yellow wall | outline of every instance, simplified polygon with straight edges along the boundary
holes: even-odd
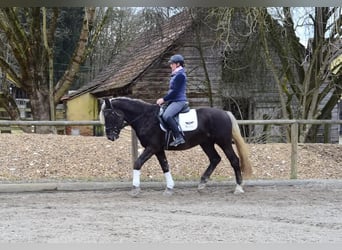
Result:
[[[88,120],[94,120],[98,118],[98,109],[97,100],[93,95],[89,93],[85,93],[85,94],[78,96],[67,101],[67,119],[71,121]]]
[[[93,120],[97,120],[98,118],[98,102],[96,98],[91,94],[89,93],[85,93],[85,94],[75,97],[67,101],[67,109],[66,114],[67,120],[72,121]],[[81,135],[93,135],[93,126],[72,126],[70,129],[70,134],[72,129],[74,132],[78,130],[79,131]]]

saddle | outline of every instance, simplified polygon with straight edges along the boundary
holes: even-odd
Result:
[[[198,125],[196,109],[190,109],[190,108],[187,102],[178,115],[175,116],[175,119],[178,125],[178,128],[181,134],[184,136],[184,132],[188,131],[192,131],[196,129]],[[168,146],[171,139],[172,132],[164,121],[162,117],[162,116],[164,112],[167,107],[166,105],[160,107],[158,118],[160,122],[160,128],[166,133],[165,137],[166,143]]]

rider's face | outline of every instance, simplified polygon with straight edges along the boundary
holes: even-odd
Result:
[[[178,63],[170,63],[171,70],[173,71],[181,64]]]

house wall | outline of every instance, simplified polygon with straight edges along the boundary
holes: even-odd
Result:
[[[191,107],[201,107],[208,106],[221,107],[221,99],[219,93],[222,72],[220,66],[222,59],[217,50],[212,47],[213,41],[207,38],[210,37],[214,37],[209,35],[209,30],[201,30],[200,37],[203,57],[201,55],[196,36],[196,34],[193,29],[190,29],[176,41],[174,47],[169,49],[162,57],[135,81],[132,87],[132,93],[133,97],[142,99],[153,104],[160,97],[164,96],[168,92],[169,81],[171,70],[168,64],[169,58],[174,54],[182,54],[185,59],[185,68],[187,75],[187,95]],[[209,97],[209,91],[206,73],[207,71],[213,99],[211,104]],[[202,62],[204,58],[206,70],[205,72]]]
[[[191,107],[197,107],[212,106],[234,111],[234,107],[228,103],[235,103],[235,106],[246,106],[243,111],[243,115],[237,117],[240,119],[263,119],[264,114],[268,114],[271,118],[277,118],[279,115],[279,104],[278,93],[272,75],[260,61],[260,55],[261,51],[256,51],[254,58],[245,59],[241,58],[241,51],[245,49],[244,44],[233,41],[231,51],[226,51],[223,46],[213,46],[216,36],[212,30],[206,25],[198,26],[194,25],[182,35],[166,53],[137,79],[136,79],[131,87],[133,97],[142,99],[148,102],[153,103],[167,92],[169,83],[170,69],[168,62],[169,58],[174,54],[178,53],[183,55],[185,59],[185,67],[188,79],[187,94],[189,101]],[[224,66],[224,53],[230,53],[227,55],[228,60],[227,64],[228,68]],[[278,111],[270,116],[270,110]],[[210,90],[212,94],[212,101],[209,96]],[[241,100],[249,102],[246,105]]]
[[[66,105],[67,107],[66,114],[67,120],[72,121],[93,120],[97,120],[99,111],[98,106],[98,101],[96,97],[89,93],[85,93],[75,97],[67,101]],[[67,126],[66,133],[70,135],[83,135],[87,136],[90,135],[94,135],[94,126]]]

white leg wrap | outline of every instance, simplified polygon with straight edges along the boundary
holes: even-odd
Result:
[[[167,188],[173,189],[174,185],[174,182],[172,176],[170,172],[167,172],[163,175],[165,175],[166,182],[167,184]]]
[[[242,187],[243,186],[241,186],[237,184],[236,187],[235,192],[234,190],[234,194],[239,194],[244,193],[244,191]]]
[[[138,187],[140,187],[140,170],[133,170],[133,186]]]

